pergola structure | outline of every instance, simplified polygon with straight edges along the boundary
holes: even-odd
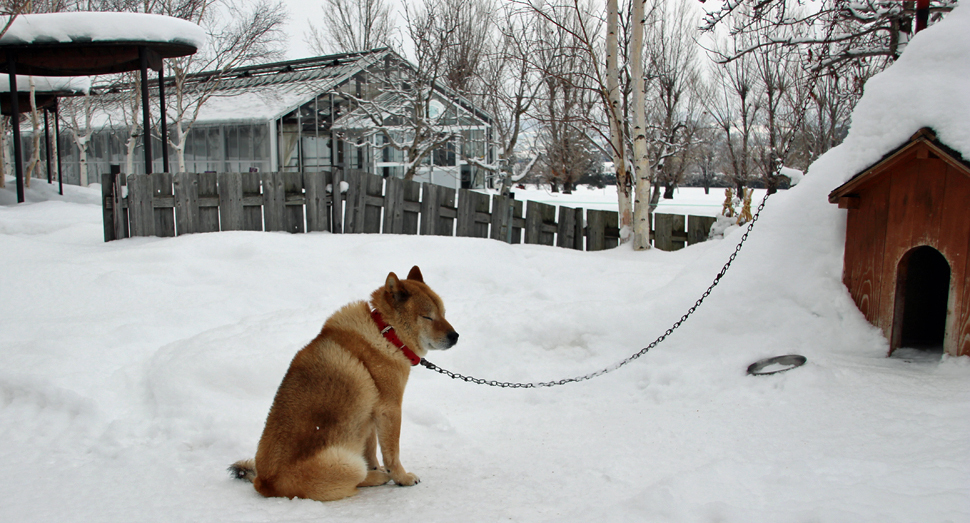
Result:
[[[57,101],[62,97],[79,96],[87,94],[90,89],[90,80],[86,78],[71,77],[61,78],[39,77],[22,77],[18,80],[16,105],[21,106],[30,104],[31,83],[33,82],[34,104],[36,108],[44,110],[44,122],[48,183],[52,183],[52,167],[49,113],[54,112],[54,140],[57,141],[59,136],[59,117]],[[12,107],[13,103],[10,85],[8,79],[0,78],[0,114],[12,116]],[[63,194],[63,182],[60,165],[60,155],[57,159],[58,170],[59,194]]]
[[[151,173],[152,156],[150,134],[151,124],[148,90],[148,68],[157,71],[161,80],[164,59],[194,54],[205,41],[205,33],[197,24],[167,16],[137,13],[81,12],[19,15],[0,39],[0,73],[8,73],[10,84],[17,93],[17,75],[50,76],[88,76],[140,70],[143,113],[143,136],[147,173]],[[19,123],[19,96],[10,96],[10,113],[13,119],[15,168],[17,181],[18,202],[24,202],[24,178]],[[162,145],[166,147],[166,118],[161,118]],[[165,115],[163,82],[159,81],[162,111]],[[165,165],[167,171],[167,154],[163,153]]]

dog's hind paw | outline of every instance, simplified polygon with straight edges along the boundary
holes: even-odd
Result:
[[[375,469],[369,471],[364,481],[359,484],[358,487],[367,487],[384,485],[392,479],[389,473],[382,469]]]

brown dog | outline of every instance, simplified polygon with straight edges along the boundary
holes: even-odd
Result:
[[[409,486],[418,483],[420,478],[404,469],[399,457],[399,441],[403,395],[411,367],[431,349],[450,349],[457,341],[458,335],[446,319],[442,300],[424,282],[419,268],[414,266],[405,280],[400,280],[393,272],[388,275],[384,286],[372,292],[370,306],[362,300],[345,306],[328,319],[317,337],[296,354],[275,396],[254,460],[240,461],[229,467],[236,477],[251,480],[259,494],[270,497],[299,497],[325,501],[341,499],[356,494],[358,487],[382,485],[392,480],[399,485]],[[378,442],[383,456],[383,469],[377,459]]]

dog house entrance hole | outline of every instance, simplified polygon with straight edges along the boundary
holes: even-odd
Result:
[[[950,282],[950,267],[944,256],[933,247],[924,246],[913,249],[905,255],[899,265],[894,324],[895,342],[893,348],[915,349],[924,352],[942,354],[946,327],[946,321]]]

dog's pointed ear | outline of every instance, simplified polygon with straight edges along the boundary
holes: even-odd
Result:
[[[416,265],[411,268],[411,269],[406,279],[424,283],[423,277],[419,267]]]
[[[387,277],[385,284],[386,291],[394,303],[400,303],[405,301],[411,296],[403,287],[399,279],[394,272],[390,272]]]

